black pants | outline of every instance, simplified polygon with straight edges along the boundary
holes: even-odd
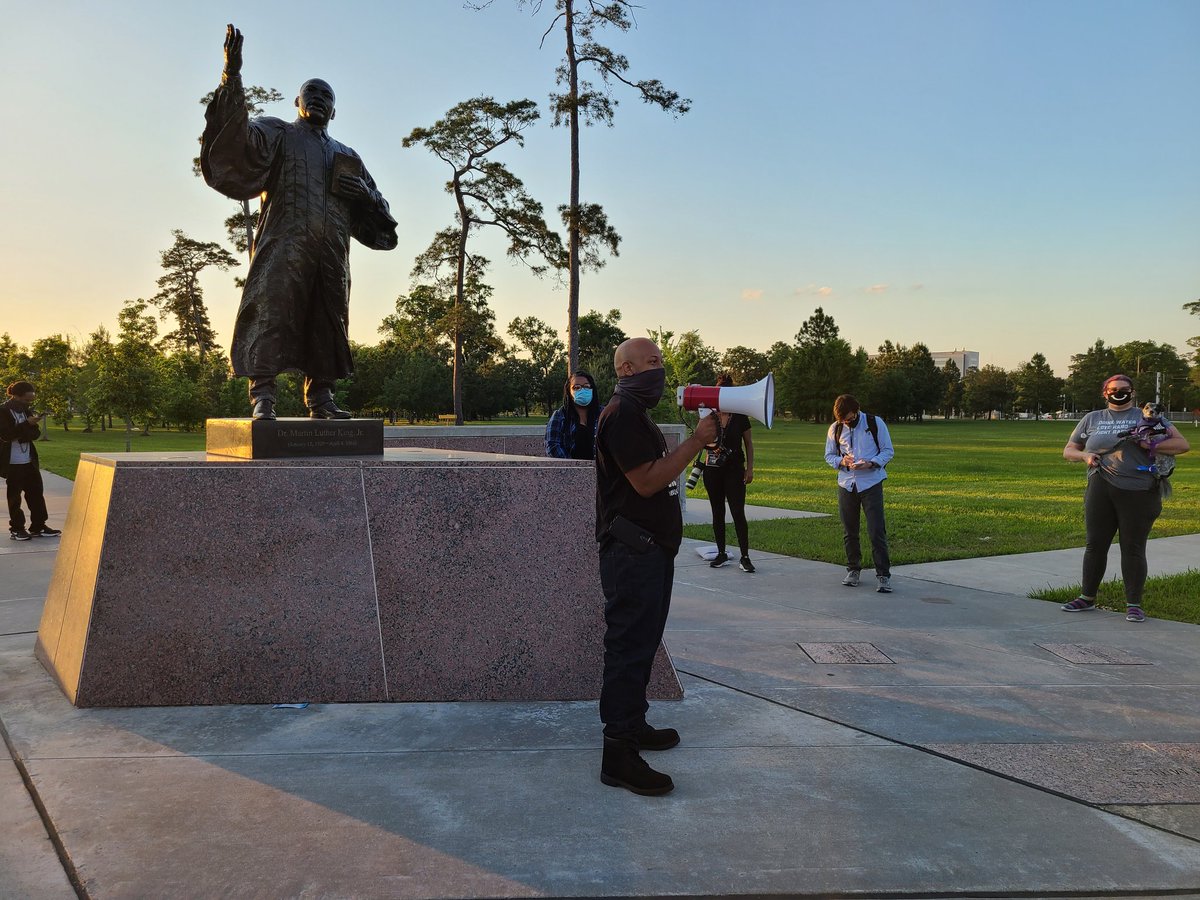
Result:
[[[32,463],[11,465],[6,476],[10,531],[14,532],[24,530],[26,522],[21,503],[22,492],[30,513],[30,530],[39,531],[46,525],[48,514],[45,502],[43,483],[39,467]]]
[[[306,406],[312,408],[333,400],[333,390],[335,382],[326,380],[315,380],[305,377],[303,384],[303,395]],[[276,376],[249,379],[249,393],[251,404],[256,403],[262,399],[269,399],[273,401],[277,399],[277,381]]]
[[[1150,490],[1123,490],[1115,487],[1097,473],[1089,477],[1085,493],[1086,547],[1083,562],[1082,595],[1094,598],[1105,574],[1108,552],[1115,534],[1119,531],[1122,575],[1127,603],[1137,605],[1141,603],[1147,573],[1146,546],[1151,527],[1162,511],[1162,493],[1157,486]]]
[[[890,561],[884,516],[883,483],[881,482],[863,491],[851,491],[838,487],[839,512],[844,531],[844,542],[848,571],[860,571],[862,557],[860,542],[860,509],[866,516],[868,537],[871,544],[875,571],[878,576],[890,576]]]
[[[719,467],[705,467],[703,471],[703,481],[710,501],[714,534],[718,549],[724,553],[726,546],[726,532],[725,507],[727,502],[733,520],[742,556],[749,556],[748,529],[745,511],[746,486],[744,481],[745,469],[740,466],[727,464]]]
[[[669,610],[675,558],[657,547],[640,554],[614,539],[601,547],[600,554],[600,575],[605,602],[604,671],[599,707],[605,735],[618,738],[644,725],[648,706],[646,694],[654,658],[662,638]]]

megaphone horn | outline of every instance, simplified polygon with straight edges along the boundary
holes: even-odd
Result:
[[[689,385],[677,388],[677,404],[690,411],[704,410],[745,414],[765,424],[768,429],[772,428],[774,405],[774,392],[773,373],[768,373],[763,379],[750,386],[711,387],[696,385]]]

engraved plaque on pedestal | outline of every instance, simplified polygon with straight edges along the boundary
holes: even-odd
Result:
[[[247,459],[271,459],[334,456],[383,455],[383,419],[367,419],[322,420],[305,418],[281,418],[276,420],[231,419],[208,419],[206,425],[206,449],[209,454]]]

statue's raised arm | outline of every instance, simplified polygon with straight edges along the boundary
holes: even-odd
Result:
[[[242,52],[243,38],[242,33],[231,23],[228,25],[224,45],[224,58],[223,81],[240,76],[243,62]]]

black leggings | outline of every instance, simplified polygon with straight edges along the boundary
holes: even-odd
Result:
[[[1146,544],[1152,525],[1162,511],[1162,495],[1158,487],[1147,490],[1123,490],[1115,487],[1097,473],[1089,477],[1085,493],[1086,547],[1083,562],[1081,594],[1094,599],[1105,572],[1109,550],[1115,533],[1120,532],[1121,567],[1127,604],[1140,605],[1147,575]]]
[[[747,520],[745,513],[746,486],[744,481],[745,471],[744,466],[727,464],[719,467],[704,466],[703,481],[710,501],[715,539],[718,549],[724,553],[726,546],[726,531],[725,506],[727,501],[734,524],[742,556],[748,556],[749,549]]]

